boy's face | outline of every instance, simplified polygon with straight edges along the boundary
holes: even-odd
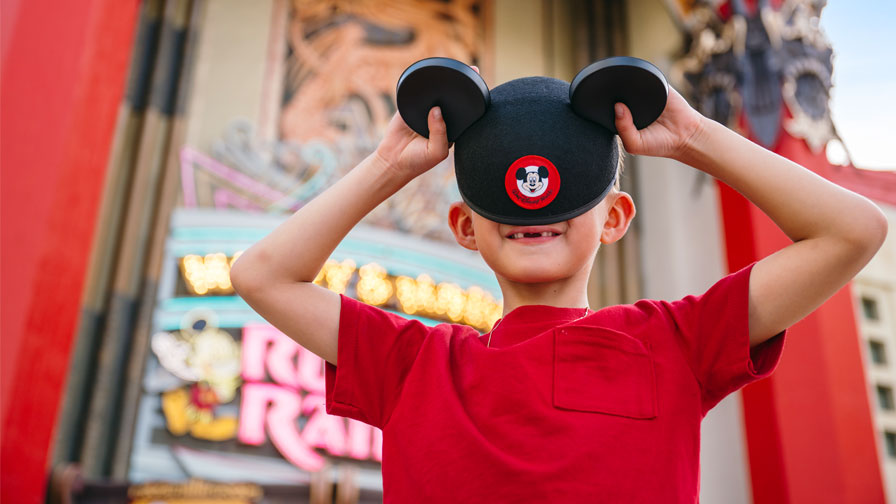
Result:
[[[589,273],[596,253],[601,243],[615,242],[623,236],[635,212],[634,205],[629,194],[613,191],[596,206],[587,212],[570,220],[539,226],[519,226],[497,223],[475,213],[466,204],[459,202],[452,205],[449,215],[450,224],[458,243],[466,248],[479,251],[485,261],[500,278],[519,283],[538,283],[551,282]]]

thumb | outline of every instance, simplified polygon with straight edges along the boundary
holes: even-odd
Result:
[[[614,108],[615,114],[615,126],[625,148],[628,152],[637,153],[641,144],[641,136],[639,131],[633,123],[633,119],[629,109],[626,105],[620,102],[615,104]]]
[[[427,146],[427,151],[430,156],[438,156],[439,160],[443,159],[447,156],[449,145],[447,138],[447,128],[442,115],[440,107],[434,107],[430,112],[428,118],[429,138]]]

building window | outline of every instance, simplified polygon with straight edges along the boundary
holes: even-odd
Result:
[[[888,431],[885,431],[884,433],[886,448],[887,453],[890,458],[896,459],[896,433]]]
[[[887,363],[885,347],[883,342],[875,340],[869,340],[869,344],[871,360],[874,364],[879,364],[883,365]]]
[[[877,392],[879,405],[881,409],[886,410],[894,410],[894,404],[893,391],[891,387],[881,385],[877,385]]]
[[[861,300],[862,310],[864,318],[868,320],[879,321],[879,316],[878,305],[876,300],[869,297],[862,296]]]

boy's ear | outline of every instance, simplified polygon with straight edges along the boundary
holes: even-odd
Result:
[[[608,201],[607,216],[601,234],[601,244],[614,243],[623,237],[636,213],[634,202],[630,195],[624,192],[618,191],[614,191],[606,197],[613,199]]]
[[[478,250],[473,229],[472,220],[472,210],[463,202],[455,202],[451,204],[449,211],[449,225],[453,233],[458,244],[470,250]]]

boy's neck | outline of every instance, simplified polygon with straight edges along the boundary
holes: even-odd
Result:
[[[516,308],[528,305],[543,305],[570,308],[588,308],[587,287],[588,274],[580,275],[544,283],[519,283],[498,277],[498,281],[503,295],[503,314],[505,315]]]

